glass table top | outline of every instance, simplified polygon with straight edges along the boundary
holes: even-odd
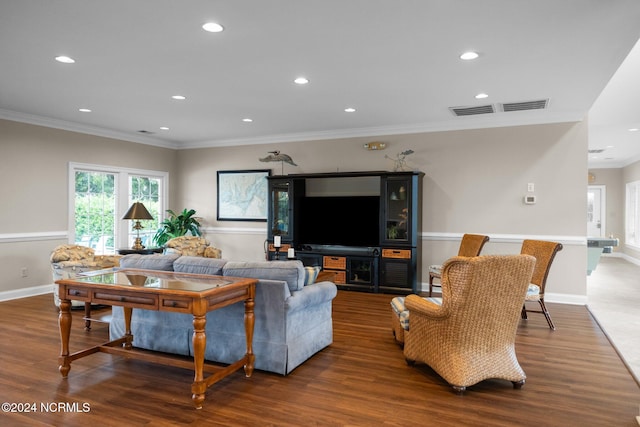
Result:
[[[92,272],[88,272],[78,276],[74,281],[84,283],[125,286],[140,288],[149,288],[188,291],[199,292],[224,286],[234,282],[216,276],[204,277],[200,277],[192,275],[169,272],[155,272],[139,270],[101,270]]]

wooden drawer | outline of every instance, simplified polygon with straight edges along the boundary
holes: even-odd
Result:
[[[411,259],[411,250],[389,249],[383,249],[382,252],[382,257],[385,258],[408,259]]]
[[[322,271],[333,273],[335,274],[333,278],[332,282],[336,284],[346,284],[346,271],[325,270]]]
[[[160,297],[160,309],[166,311],[174,311],[178,312],[191,313],[192,303],[192,299],[188,298],[164,297]]]
[[[346,270],[346,257],[324,256],[323,259],[323,269],[331,269]]]
[[[66,289],[66,295],[69,299],[74,300],[86,301],[90,301],[89,291],[86,289],[78,289],[71,287],[67,288]]]
[[[96,290],[93,294],[92,302],[98,304],[115,305],[119,305],[131,307],[137,307],[149,309],[158,309],[158,295],[151,295],[131,294],[124,292],[115,293]]]

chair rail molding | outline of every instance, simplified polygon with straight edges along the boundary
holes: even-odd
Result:
[[[69,232],[65,230],[65,231],[34,232],[16,233],[0,233],[0,243],[24,242],[37,241],[60,240],[64,240],[68,239]]]
[[[522,243],[522,241],[526,239],[537,240],[545,240],[558,242],[564,245],[579,246],[587,246],[587,236],[571,236],[549,235],[532,235],[510,234],[494,234],[483,232],[482,233],[478,232],[477,234],[487,234],[490,238],[490,243]],[[423,232],[421,235],[421,240],[432,241],[459,241],[462,237],[464,233],[427,232]]]

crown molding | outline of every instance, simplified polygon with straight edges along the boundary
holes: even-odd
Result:
[[[311,132],[290,133],[241,138],[217,139],[187,142],[168,141],[141,135],[133,135],[125,132],[56,119],[18,112],[4,109],[0,109],[0,119],[4,119],[19,122],[92,135],[172,149],[191,149],[249,145],[259,145],[279,143],[364,137],[455,131],[533,125],[537,125],[572,122],[581,122],[584,117],[577,113],[568,113],[564,114],[539,111],[531,112],[513,112],[484,115],[490,117],[473,116],[459,117],[441,122],[339,129]]]
[[[51,118],[29,114],[4,109],[0,109],[0,119],[2,119],[29,124],[85,134],[136,143],[172,149],[179,149],[180,145],[175,142],[170,142],[142,135],[134,135],[124,132],[93,126]]]

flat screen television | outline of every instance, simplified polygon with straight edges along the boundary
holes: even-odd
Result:
[[[320,197],[306,197],[301,200],[299,212],[296,218],[300,237],[298,241],[302,244],[357,246],[365,247],[372,246],[379,246],[379,218],[380,196],[354,196],[350,197],[332,196]]]

